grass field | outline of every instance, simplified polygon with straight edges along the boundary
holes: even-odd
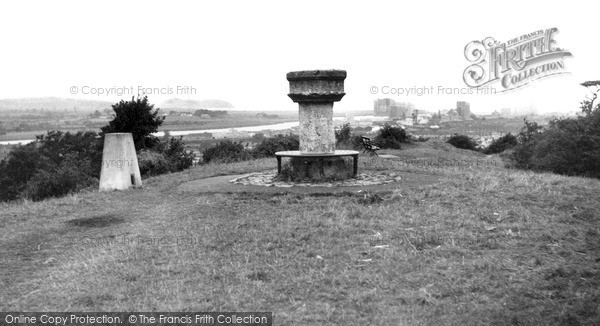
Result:
[[[400,151],[387,151],[402,159],[361,158],[360,170],[391,170],[407,174],[439,177],[438,184],[404,187],[401,182],[394,191],[327,195],[196,194],[177,192],[178,184],[217,175],[242,173],[276,168],[275,158],[231,164],[199,166],[184,172],[145,179],[143,189],[111,193],[85,192],[54,200],[0,205],[0,235],[2,288],[0,306],[1,311],[273,311],[275,325],[596,325],[600,323],[600,180],[588,179],[505,169],[497,156],[486,160],[482,154],[455,149],[448,144],[428,142],[411,145]]]

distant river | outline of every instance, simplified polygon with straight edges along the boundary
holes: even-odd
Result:
[[[250,132],[255,132],[267,130],[284,130],[299,126],[299,122],[288,122],[282,123],[268,125],[264,125],[243,127],[226,128],[216,129],[193,130],[175,131],[169,131],[171,136],[178,136],[194,134],[205,133],[225,133],[233,131]],[[153,133],[154,136],[160,137],[164,136],[164,132],[160,131],[162,132]]]
[[[252,132],[256,132],[266,130],[284,130],[299,126],[299,122],[287,122],[285,123],[281,123],[275,124],[254,126],[229,128],[213,129],[195,130],[191,130],[169,131],[171,136],[178,136],[194,134],[207,133],[225,133],[233,131]],[[5,145],[26,144],[34,141],[34,139],[29,139],[25,140],[0,141],[0,145]],[[155,136],[160,137],[164,136],[164,132],[158,132],[152,134]]]
[[[206,133],[216,134],[221,133],[225,133],[233,131],[248,132],[256,132],[269,130],[273,131],[278,130],[284,130],[299,126],[299,122],[286,122],[284,123],[264,125],[241,127],[214,129],[193,130],[189,130],[169,131],[171,136],[179,136],[195,134]],[[5,145],[26,144],[34,141],[34,139],[30,139],[26,140],[22,140],[0,141],[0,145]],[[159,137],[164,136],[164,132],[160,131],[152,134],[153,135]],[[346,118],[340,117],[334,117],[333,120],[338,121],[344,120]]]

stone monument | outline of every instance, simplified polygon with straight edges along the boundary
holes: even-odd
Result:
[[[315,181],[326,180],[342,180],[356,176],[358,161],[358,151],[335,150],[336,141],[333,120],[333,103],[341,100],[344,95],[344,81],[346,77],[346,70],[312,70],[291,72],[286,75],[290,85],[290,92],[288,96],[295,102],[299,104],[299,151],[284,151],[275,153],[278,160],[278,170],[280,177],[282,174],[281,157],[290,157],[290,162],[286,167],[286,172],[292,181],[305,180]],[[353,166],[349,167],[344,157],[353,157]]]

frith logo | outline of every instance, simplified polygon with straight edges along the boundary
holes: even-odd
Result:
[[[486,38],[482,41],[473,41],[465,46],[465,57],[472,64],[465,69],[463,76],[465,83],[471,87],[480,87],[497,82],[502,86],[500,93],[518,88],[538,79],[568,73],[565,71],[564,56],[571,56],[570,52],[557,47],[554,37],[558,31],[557,27],[544,30],[540,30],[515,38],[503,43],[497,41],[491,37]]]

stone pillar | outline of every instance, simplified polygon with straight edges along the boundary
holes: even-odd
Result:
[[[336,141],[335,137],[333,121],[333,103],[340,100],[345,95],[344,90],[344,81],[346,77],[346,71],[342,70],[314,70],[310,71],[303,71],[291,72],[286,75],[290,85],[290,92],[288,95],[294,102],[299,103],[299,125],[300,153],[305,154],[326,154],[335,152],[335,145]]]
[[[132,135],[131,133],[109,133],[105,135],[99,189],[100,191],[123,190],[133,187],[142,187],[142,181]]]

